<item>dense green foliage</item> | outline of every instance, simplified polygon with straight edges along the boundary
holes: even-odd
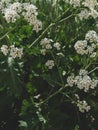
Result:
[[[80,12],[81,8],[73,8],[69,4],[65,4],[65,0],[57,0],[55,4],[55,0],[20,0],[20,2],[30,2],[34,4],[38,9],[38,17],[42,22],[43,26],[42,30],[37,33],[33,31],[31,26],[22,18],[18,20],[14,23],[7,23],[0,12],[0,47],[4,44],[8,45],[12,45],[13,43],[17,46],[23,48],[23,54],[22,58],[18,58],[14,59],[9,56],[4,56],[0,51],[0,130],[94,130],[98,130],[98,86],[93,90],[87,93],[84,92],[75,87],[72,88],[68,86],[66,86],[67,82],[67,77],[73,73],[76,75],[78,75],[80,69],[87,68],[88,72],[91,72],[90,77],[98,79],[98,49],[97,52],[97,56],[94,58],[89,58],[89,56],[81,55],[77,54],[74,48],[74,44],[79,40],[83,40],[85,38],[85,34],[90,30],[95,30],[98,34],[98,20],[91,17],[85,20],[79,21],[81,20],[76,19],[76,15]],[[41,49],[40,41],[46,37],[51,39],[55,42],[59,42],[62,48],[61,51],[53,50],[46,54],[48,55],[43,56],[40,51]],[[85,113],[81,113],[76,105],[72,103],[75,98],[74,96],[77,92],[80,95],[81,99],[85,99],[90,104],[91,108],[90,112]],[[50,59],[54,59],[56,65],[52,69],[48,69],[45,65],[46,61]],[[61,53],[62,52],[64,56],[56,56],[57,52]],[[95,121],[92,123],[91,115],[95,117]]]

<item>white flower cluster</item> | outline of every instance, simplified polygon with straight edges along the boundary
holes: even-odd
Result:
[[[72,103],[76,104],[79,109],[80,112],[85,113],[83,112],[88,112],[91,108],[85,100],[82,100],[81,102],[79,95],[77,94],[75,94],[76,101],[72,102]]]
[[[9,8],[17,12],[17,13],[21,13],[22,11],[22,4],[18,2],[15,2],[9,6]]]
[[[73,5],[73,7],[80,7],[81,0],[67,0],[65,1],[71,5]]]
[[[95,51],[98,45],[98,36],[96,32],[92,30],[90,30],[90,32],[89,30],[85,36],[85,40],[80,40],[75,43],[74,47],[77,53],[82,55],[87,54],[85,55],[89,54],[91,58],[92,57],[95,57],[97,53],[95,52],[97,51]]]
[[[6,56],[8,53],[8,46],[6,45],[2,45],[1,50],[2,53]]]
[[[53,46],[58,50],[62,49],[61,48],[61,46],[59,42],[56,42],[56,44],[55,42]]]
[[[12,44],[9,48],[7,45],[2,45],[1,50],[1,51],[3,54],[3,55],[7,56],[9,53],[9,57],[10,56],[15,59],[16,58],[21,58],[23,54],[23,48],[18,48],[13,45]]]
[[[79,19],[81,20],[86,19],[90,16],[91,16],[95,19],[98,18],[98,13],[96,9],[95,11],[95,6],[98,5],[98,4],[97,0],[85,0],[85,2],[84,0],[82,4],[84,7],[88,7],[88,9],[81,10],[81,11],[78,15]]]
[[[92,16],[94,19],[98,18],[98,12],[96,10],[92,9],[88,10],[89,9],[83,9],[85,10],[81,10],[81,11],[78,15],[79,19],[82,21],[84,19],[88,19],[90,17],[88,16]]]
[[[79,6],[84,5],[86,7],[95,9],[94,8],[97,4],[98,6],[97,1],[98,0],[65,0],[67,4],[68,3],[71,5],[73,5],[73,7],[81,7]]]
[[[7,8],[3,9],[4,16],[5,20],[9,23],[12,22],[10,23],[15,23],[17,19],[21,18],[20,17],[20,14],[18,14],[22,11],[22,7],[21,3],[17,2],[16,2],[12,4],[9,4]]]
[[[72,87],[74,84],[74,75],[69,76],[67,78],[67,82],[70,87]]]
[[[40,45],[42,49],[41,50],[41,54],[45,56],[47,52],[51,52],[50,51],[53,47],[55,51],[56,50],[57,51],[56,55],[59,56],[64,57],[63,53],[62,52],[58,52],[60,49],[61,51],[61,44],[59,42],[55,42],[51,39],[47,38],[45,38],[41,40]],[[52,69],[54,66],[55,65],[53,60],[49,60],[44,64],[50,69]]]
[[[44,64],[50,69],[52,69],[54,66],[54,61],[53,60],[49,60]]]
[[[38,12],[37,11],[37,7],[35,5],[28,3],[23,3],[23,4],[19,2],[9,3],[9,4],[4,7],[6,8],[2,8],[2,4],[4,3],[0,2],[0,10],[2,10],[2,12],[6,21],[8,22],[6,23],[15,23],[17,19],[21,18],[21,15],[32,27],[33,25],[33,30],[37,31],[35,32],[40,32],[38,31],[42,30],[42,22],[37,19]]]
[[[10,23],[15,23],[17,19],[21,18],[20,17],[16,11],[9,8],[8,7],[5,11],[4,9],[4,17],[8,23],[12,22]]]
[[[1,0],[2,3],[9,4],[11,1],[12,0]]]
[[[78,54],[82,54],[80,55],[86,54],[85,48],[87,47],[87,41],[85,40],[80,40],[76,42],[74,46],[74,47]]]
[[[54,41],[51,39],[45,38],[41,40],[40,45],[43,47],[41,48],[48,49],[52,49],[52,45],[50,44]]]
[[[35,30],[36,32],[40,32],[38,31],[42,30],[42,22],[37,19],[38,12],[37,11],[37,7],[32,4],[26,3],[24,3],[23,6],[24,12],[22,14],[24,17],[28,22],[32,27],[33,25],[33,30]]]
[[[52,49],[52,45],[50,44],[54,41],[51,39],[46,38],[42,39],[40,43],[41,47],[42,47],[41,52],[42,55],[46,55],[46,51]]]
[[[84,19],[88,19],[88,18],[90,15],[90,11],[88,9],[85,9],[81,10],[82,11],[78,14],[78,18],[82,21]]]
[[[88,31],[85,37],[85,40],[90,41],[88,42],[92,43],[95,42],[93,43],[98,43],[98,36],[96,32],[92,30],[90,31]]]
[[[85,113],[83,112],[88,112],[91,108],[85,100],[82,101],[78,100],[77,103],[77,107],[78,107],[80,112]]]
[[[98,11],[97,11],[94,9],[90,9],[90,11],[89,15],[93,17],[94,19],[98,18]]]
[[[55,42],[53,40],[48,38],[43,38],[45,39],[42,39],[40,43],[41,47],[42,47],[41,52],[42,55],[46,55],[47,50],[51,50],[53,47],[57,50],[60,50],[61,48],[61,46],[59,42],[57,42],[53,44],[51,43]]]
[[[0,0],[0,7],[1,13],[5,7],[5,6],[9,6],[9,5],[11,1],[12,0]]]
[[[96,5],[98,5],[97,0],[85,0],[85,2],[84,0],[82,4],[86,7],[91,8],[95,8]]]
[[[70,76],[68,76],[67,81],[68,85],[71,87],[75,85],[81,90],[84,90],[84,92],[89,92],[90,89],[95,89],[95,88],[98,84],[98,80],[93,79],[92,80],[88,74],[89,73],[85,70],[80,70],[79,75],[75,77],[74,75]]]

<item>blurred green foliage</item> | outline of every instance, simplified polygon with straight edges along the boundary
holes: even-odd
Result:
[[[57,94],[48,100],[49,101],[44,102],[49,96],[57,91],[60,87],[56,82],[61,80],[58,75],[56,68],[55,68],[49,72],[44,67],[45,60],[49,58],[50,56],[43,57],[40,53],[40,48],[39,43],[41,39],[39,40],[30,48],[29,47],[42,33],[44,29],[48,27],[48,25],[66,17],[73,13],[77,13],[79,10],[75,10],[67,5],[66,6],[64,0],[56,0],[56,2],[53,0],[20,0],[20,2],[29,2],[33,3],[37,6],[39,13],[39,18],[43,23],[43,30],[37,34],[33,32],[31,27],[24,21],[18,21],[13,25],[8,25],[2,21],[2,16],[0,16],[0,24],[3,28],[0,25],[0,37],[8,31],[10,26],[11,28],[15,27],[15,29],[9,34],[9,38],[4,38],[0,43],[1,45],[9,40],[13,43],[24,48],[24,57],[20,60],[14,60],[10,58],[6,58],[0,54],[0,130],[92,130],[92,128],[98,129],[98,96],[92,97],[92,101],[90,101],[94,107],[94,110],[91,112],[95,115],[96,119],[94,124],[90,124],[86,114],[82,114],[78,112],[77,108],[71,104],[65,95],[68,93],[70,97],[74,98],[73,97],[73,93],[69,88]],[[60,23],[61,24],[56,24],[45,33],[41,38],[48,37],[56,41],[60,42],[62,46],[64,46],[63,52],[66,57],[64,58],[60,58],[58,62],[62,65],[62,68],[59,68],[60,72],[63,72],[63,70],[67,70],[67,73],[64,78],[65,80],[72,71],[77,73],[79,69],[84,65],[82,64],[88,64],[82,60],[82,56],[79,56],[75,51],[73,47],[75,42],[80,39],[84,39],[85,33],[89,30],[96,30],[98,33],[98,29],[95,26],[97,22],[92,18],[82,22],[75,22],[75,17],[70,18]],[[19,121],[25,121],[21,123],[21,127],[19,127]],[[96,70],[95,74],[96,76],[98,72]],[[69,7],[69,11],[65,12]],[[93,64],[90,69],[90,71],[93,67]],[[5,25],[7,29],[4,29]],[[83,96],[86,97],[85,93]],[[36,98],[34,97],[40,95]],[[94,63],[97,64],[97,62]]]

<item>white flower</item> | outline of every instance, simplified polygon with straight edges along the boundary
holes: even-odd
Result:
[[[91,87],[92,82],[91,78],[86,74],[89,73],[85,70],[83,70],[81,69],[79,73],[80,74],[76,76],[74,80],[75,83],[77,87],[81,90],[82,90],[83,88],[84,92],[88,92]]]
[[[54,66],[54,61],[53,60],[49,60],[44,64],[50,69],[52,69]]]
[[[27,3],[23,3],[23,6],[26,11],[31,13],[35,15],[37,15],[38,14],[36,10],[37,10],[37,7],[35,5]]]
[[[78,107],[80,112],[85,113],[83,112],[88,112],[91,108],[84,99],[83,101],[78,100],[77,104],[77,108]]]
[[[94,89],[97,85],[98,84],[98,80],[91,79],[90,76],[89,76],[87,71],[82,69],[81,69],[79,73],[80,74],[74,77],[72,74],[72,76],[68,76],[67,81],[68,85],[71,87],[74,85],[81,90],[84,90],[84,92],[89,92],[90,89]]]
[[[91,114],[91,122],[94,122],[95,120],[95,119]],[[93,128],[93,130],[94,130],[94,129]]]
[[[36,15],[35,15],[31,12],[26,11],[28,12],[24,11],[22,14],[26,20],[30,25],[34,25],[33,24],[37,18]]]
[[[75,85],[77,85],[80,79],[81,81],[82,79],[81,75],[76,75],[78,76],[74,77],[74,81]],[[83,89],[82,86],[81,89]]]
[[[15,2],[9,6],[9,8],[17,12],[18,13],[20,13],[22,10],[22,4],[18,2]]]
[[[85,49],[87,46],[87,41],[86,40],[82,41],[84,40],[80,40],[76,42],[74,46],[74,47],[77,52],[77,53],[82,55],[86,53]]]
[[[52,49],[52,48],[51,44],[46,44],[46,49]]]
[[[41,45],[43,49],[52,49],[51,43],[54,41],[51,39],[45,38],[41,40],[40,45]]]
[[[92,54],[94,50],[94,48],[90,46],[87,46],[87,52],[88,54]]]
[[[80,77],[80,78],[77,82],[77,87],[80,89],[84,89],[84,92],[88,92],[91,86],[92,82],[91,78],[87,75],[82,76],[84,77]]]
[[[79,101],[80,98],[78,94],[75,94],[76,99],[78,99]]]
[[[90,57],[95,57],[96,53],[95,50],[97,47],[98,41],[98,37],[97,33],[93,30],[91,30],[87,32],[85,36],[85,40],[84,41],[82,40],[77,41],[74,46],[74,47],[78,54],[82,54],[80,55],[87,54],[85,55],[89,54]],[[88,45],[87,43],[88,40]]]
[[[94,9],[89,9],[91,10],[90,14],[94,19],[98,18],[98,12]]]
[[[63,71],[62,74],[64,77],[66,75],[66,71]]]
[[[39,94],[33,97],[36,99],[40,99],[38,98],[42,95]]]
[[[32,27],[33,25],[33,30],[35,30],[36,32],[40,32],[38,31],[42,30],[42,22],[37,19],[38,12],[37,11],[37,7],[35,5],[27,3],[25,3],[24,2],[23,7],[24,10],[22,14],[23,16]]]
[[[89,56],[92,58],[96,57],[97,53],[95,52],[94,52]]]
[[[67,0],[65,1],[71,5],[73,5],[73,7],[80,7],[80,1],[82,0]]]
[[[92,43],[93,42],[98,42],[98,38],[97,34],[94,30],[90,30],[90,32],[89,30],[85,36],[85,40],[86,40]]]
[[[15,23],[17,19],[21,18],[20,17],[16,11],[9,8],[6,8],[4,11],[4,17],[8,23],[12,22],[10,23]]]
[[[81,10],[81,11],[78,15],[78,16],[80,20],[87,19],[88,19],[88,18],[90,14],[89,13],[91,12],[86,9],[83,10]]]
[[[13,45],[12,44],[9,48],[7,45],[2,45],[1,50],[1,51],[5,56],[9,53],[11,54],[9,54],[12,58],[16,59],[14,58],[21,58],[23,54],[23,48],[18,48]]]
[[[97,4],[97,1],[95,0],[86,0],[82,3],[85,7],[92,8],[94,9]]]
[[[82,75],[87,75],[88,73],[88,71],[84,69],[80,69],[79,73],[80,77]]]
[[[6,45],[2,45],[1,50],[2,53],[6,56],[8,53],[8,46]]]
[[[74,76],[72,75],[73,76],[68,76],[67,81],[68,84],[71,88],[74,84]]]
[[[98,80],[93,79],[91,85],[91,89],[95,89],[95,88],[98,84]]]
[[[58,50],[60,50],[61,45],[59,44],[61,43],[57,42],[56,43],[55,42],[53,46]]]
[[[97,0],[84,0],[84,2],[82,2],[82,6],[83,4],[84,6],[89,8],[89,12],[87,9],[84,9],[84,11],[81,11],[78,16],[79,16],[80,20],[86,19],[90,16],[92,16],[95,20],[98,16],[98,12],[95,10],[95,6],[98,5]]]
[[[35,32],[40,32],[38,31],[42,30],[42,22],[37,19],[38,11],[37,12],[37,7],[35,5],[28,3],[22,3],[22,4],[19,2],[17,2],[11,3],[11,0],[9,4],[6,5],[4,1],[2,5],[2,2],[0,2],[0,9],[2,12],[6,21],[9,23],[15,23],[17,19],[18,19],[22,16],[29,24],[29,25],[33,27],[33,30],[37,31]],[[3,6],[5,6],[4,10],[3,8],[2,10]]]
[[[2,5],[3,4],[7,4],[5,5],[8,6],[10,4],[11,0],[1,0]]]
[[[37,16],[38,14],[36,6],[32,5],[34,4],[24,3],[23,6],[24,8],[24,12],[22,14],[27,21],[30,25],[34,25],[34,23],[37,19]]]
[[[46,49],[41,49],[41,53],[42,55],[46,55]]]
[[[34,31],[39,32],[41,29],[42,31],[42,22],[38,20],[35,20],[33,24],[33,30],[36,30]]]
[[[23,48],[18,48],[13,45],[11,45],[10,48],[10,56],[15,59],[16,58],[21,58],[23,54]]]
[[[92,43],[91,46],[92,47],[95,49],[97,46],[96,44]]]

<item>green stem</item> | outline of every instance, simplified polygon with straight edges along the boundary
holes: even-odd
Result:
[[[7,30],[6,25],[5,19],[3,18],[2,14],[0,14],[1,20],[0,18],[1,22],[1,23],[4,29],[3,28],[5,34]],[[7,34],[0,38],[1,41],[4,37],[6,41],[9,45],[10,43],[10,39],[9,41],[8,32]]]
[[[0,39],[0,41],[7,36],[9,32],[8,32],[4,34]]]
[[[12,80],[13,87],[16,87],[15,74],[14,76],[13,65],[14,61],[13,58],[9,57],[8,58],[8,65],[9,67]]]
[[[56,65],[59,75],[61,82],[61,83],[64,88],[64,83],[61,72],[59,69],[59,66],[52,52],[51,53],[51,54]]]
[[[64,18],[61,20],[57,22],[51,23],[42,33],[30,46],[27,48],[30,48],[43,37],[43,36],[49,29],[57,24],[58,24],[68,19],[74,15],[72,14],[68,16],[69,17]]]
[[[76,14],[72,14],[68,16],[69,17],[64,18],[59,21],[58,20],[58,24],[63,22],[64,21],[65,21],[75,15]]]
[[[39,104],[40,105],[44,104],[46,102],[52,98],[59,93],[68,86],[67,83],[66,85],[58,90],[54,93],[50,95],[50,96]]]
[[[89,74],[93,72],[98,69],[98,67],[95,68],[88,73]]]
[[[6,37],[8,37],[8,34],[14,30],[16,28],[13,28],[6,33],[0,38],[0,41]]]
[[[92,62],[91,60],[85,68],[86,69],[88,69],[92,63]]]
[[[80,123],[80,121],[79,112],[78,112],[76,104],[75,103],[75,107],[77,118],[79,125]]]
[[[54,25],[54,23],[51,23],[42,33],[30,46],[27,48],[31,48],[35,43],[41,39],[44,34],[48,31],[48,29]]]
[[[64,15],[65,14],[71,9],[69,7],[66,11],[65,9],[65,13],[64,11],[60,16],[58,16],[55,21],[56,22],[61,19]]]

